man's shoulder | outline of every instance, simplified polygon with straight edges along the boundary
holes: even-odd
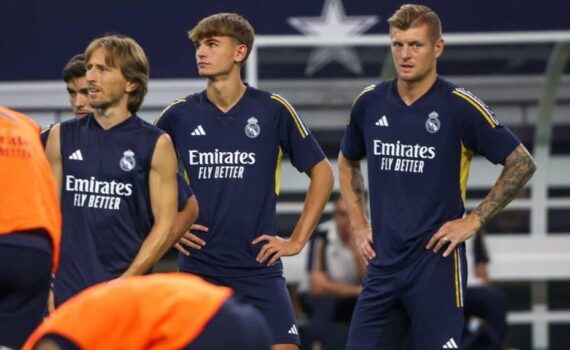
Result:
[[[93,118],[93,114],[90,114],[86,116],[81,118],[74,118],[63,121],[59,123],[59,126],[60,130],[68,130],[80,127],[80,126],[85,125],[89,123],[89,118]],[[49,126],[49,132],[57,125],[57,123]]]
[[[384,96],[390,93],[392,84],[393,84],[394,80],[385,80],[369,85],[362,89],[353,101],[353,106],[358,104],[365,103],[369,100],[375,98],[379,96]]]
[[[201,97],[202,93],[195,93],[187,96],[183,98],[178,98],[172,101],[169,105],[165,107],[156,120],[153,124],[157,124],[162,121],[163,122],[178,115],[184,114],[193,112],[191,108],[201,103],[202,98]]]
[[[438,89],[438,93],[445,98],[448,98],[454,101],[461,101],[463,96],[467,96],[473,98],[477,98],[474,94],[462,86],[452,82],[446,79],[439,77],[438,80],[439,87]]]
[[[155,125],[146,121],[137,115],[135,115],[132,117],[137,119],[136,120],[139,126],[144,129],[149,131],[148,132],[152,134],[157,134],[159,135],[165,132],[163,131]]]
[[[284,108],[290,110],[294,109],[292,105],[287,98],[277,93],[273,93],[273,92],[255,89],[252,89],[252,92],[249,94],[259,103],[267,103],[267,105],[279,108]]]

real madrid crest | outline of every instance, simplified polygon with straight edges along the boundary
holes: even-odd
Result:
[[[252,117],[247,120],[247,124],[245,127],[245,134],[250,138],[255,138],[259,136],[260,132],[260,127],[258,123],[258,120],[254,117]]]
[[[441,123],[439,119],[438,120],[439,115],[435,110],[428,115],[428,118],[425,123],[426,130],[430,133],[434,133],[438,132],[441,126]]]
[[[119,164],[121,169],[124,171],[128,172],[134,169],[136,164],[136,161],[134,157],[134,153],[132,150],[128,150],[123,153],[123,157],[120,160]]]

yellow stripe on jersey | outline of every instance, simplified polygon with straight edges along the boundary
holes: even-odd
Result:
[[[370,85],[363,89],[357,97],[353,100],[352,107],[354,107],[354,106],[361,96],[368,92],[372,91],[375,89],[376,85],[374,84],[372,85]],[[347,119],[347,125],[350,124],[351,116],[350,114],[349,117]]]
[[[187,185],[190,186],[190,181],[189,176],[186,170],[184,168],[183,175],[184,179]]]
[[[468,149],[461,142],[461,150],[460,171],[459,182],[461,194],[464,205],[466,201],[466,196],[467,184],[470,166],[472,158],[473,158],[474,152]]]
[[[299,117],[294,109],[285,99],[278,95],[274,94],[272,94],[271,98],[283,104],[290,113],[293,118],[302,137],[303,138],[305,138],[308,134],[309,133],[307,129],[300,118]]]
[[[278,152],[276,167],[275,176],[275,193],[278,197],[280,193],[281,172],[281,169],[283,154],[281,147],[279,147]]]
[[[484,117],[491,126],[494,129],[498,124],[494,118],[491,112],[471,95],[467,94],[465,91],[461,91],[456,89],[452,93],[462,98],[468,102],[476,108]]]
[[[154,121],[154,125],[157,125],[159,121],[167,110],[171,108],[173,106],[180,103],[186,102],[186,99],[176,99],[165,108],[163,110],[160,114],[158,118]]]
[[[370,85],[363,89],[360,93],[354,100],[352,106],[354,106],[360,97],[366,93],[375,89],[376,85],[374,84],[372,85]]]
[[[455,289],[456,307],[461,307],[460,298],[460,287],[461,289],[459,278],[459,268],[458,264],[459,264],[458,250],[454,248],[454,265],[455,269],[454,273],[455,285]]]

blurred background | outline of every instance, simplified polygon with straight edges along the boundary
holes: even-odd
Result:
[[[318,140],[335,168],[344,125],[354,98],[363,88],[380,80],[393,77],[386,20],[404,1],[341,0],[237,1],[198,2],[178,0],[100,0],[96,2],[20,0],[3,3],[0,12],[0,103],[28,114],[43,126],[73,117],[61,75],[62,68],[70,57],[83,51],[92,38],[109,33],[127,34],[139,42],[148,55],[151,67],[149,91],[139,115],[152,122],[172,100],[203,89],[206,83],[197,77],[193,46],[185,34],[199,19],[217,12],[236,12],[246,17],[256,29],[256,47],[244,70],[245,81],[254,86],[282,95],[292,103]],[[494,1],[490,0],[445,2],[421,1],[440,15],[447,44],[438,66],[439,74],[471,91],[494,109],[499,120],[514,130],[537,160],[538,171],[519,197],[487,225],[487,245],[491,258],[489,270],[491,280],[506,293],[508,309],[509,346],[521,349],[570,349],[570,120],[570,20],[570,2],[566,0],[521,1],[513,0]],[[280,236],[289,235],[302,207],[307,181],[305,176],[296,172],[285,159],[276,230]],[[502,169],[479,157],[474,159],[469,179],[467,209],[473,209],[486,195]],[[306,278],[306,251],[298,256],[285,259],[286,276],[293,292]],[[175,253],[170,253],[161,263],[160,269],[175,268]],[[331,202],[322,221],[331,219],[333,208]]]

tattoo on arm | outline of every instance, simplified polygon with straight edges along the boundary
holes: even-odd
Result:
[[[352,168],[351,171],[351,186],[352,190],[356,196],[357,198],[355,202],[359,205],[364,206],[364,196],[365,192],[364,185],[364,179],[360,169],[358,168]]]
[[[491,218],[507,205],[517,194],[531,177],[536,169],[536,164],[524,146],[520,145],[506,158],[504,168],[499,178],[491,191],[480,205],[474,211],[481,219],[482,226]]]

